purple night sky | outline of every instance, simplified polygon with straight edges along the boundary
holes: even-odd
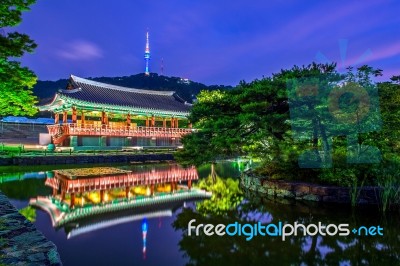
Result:
[[[149,28],[151,53],[150,72],[160,73],[161,59],[164,58],[164,75],[179,76],[207,84],[237,85],[240,80],[250,81],[293,66],[329,60],[338,62],[339,70],[348,65],[360,66],[359,61],[384,70],[384,79],[400,74],[400,0],[365,1],[263,0],[244,1],[178,0],[134,0],[97,1],[93,0],[64,0],[50,1],[38,0],[31,10],[23,14],[23,21],[17,30],[29,34],[39,45],[34,54],[24,56],[22,62],[36,73],[40,80],[56,80],[73,74],[84,77],[113,76],[131,75],[144,72],[145,31]]]

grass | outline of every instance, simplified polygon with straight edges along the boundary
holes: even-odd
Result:
[[[169,148],[147,148],[140,150],[121,150],[124,148],[118,149],[82,149],[80,148],[75,150],[71,149],[64,149],[57,151],[49,151],[40,147],[33,147],[26,148],[23,144],[10,145],[6,145],[2,143],[0,145],[0,157],[6,158],[10,158],[20,156],[28,157],[31,156],[64,156],[68,155],[72,156],[81,155],[118,155],[139,154],[137,155],[146,154],[159,154],[170,153],[175,152],[175,149]]]
[[[381,199],[382,211],[384,212],[389,209],[391,205],[396,204],[400,205],[400,184],[399,177],[400,176],[396,175],[384,174],[378,181],[379,186],[383,189],[382,190],[380,194]]]

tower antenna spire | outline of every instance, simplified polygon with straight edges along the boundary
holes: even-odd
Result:
[[[150,72],[149,71],[149,67],[150,53],[149,36],[149,31],[147,28],[146,37],[146,44],[144,57],[145,59],[145,75],[148,76],[149,76]]]

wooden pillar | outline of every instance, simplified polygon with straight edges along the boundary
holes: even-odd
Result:
[[[155,188],[154,184],[151,184],[150,189],[150,195],[153,196],[154,194],[154,186]]]
[[[84,125],[85,120],[85,116],[83,110],[81,112],[81,125]]]
[[[125,197],[128,198],[129,198],[130,187],[126,187],[125,190]]]
[[[174,118],[171,118],[171,128],[174,128]]]
[[[61,193],[61,201],[64,201],[65,199],[65,192],[62,188]]]
[[[188,189],[191,190],[192,184],[192,180],[188,180]]]
[[[109,113],[105,113],[105,125],[109,125],[109,117],[112,115]]]
[[[59,113],[55,113],[54,116],[54,124],[58,124],[59,122]]]
[[[178,124],[178,118],[176,118],[175,121],[175,127],[178,128],[179,127]]]
[[[131,117],[130,113],[128,113],[126,119],[126,126],[129,127],[130,127],[131,123]]]
[[[163,128],[166,128],[166,120],[167,119],[163,118]]]
[[[57,189],[55,188],[53,188],[52,196],[55,197],[57,194]]]
[[[188,128],[190,128],[191,130],[192,126],[192,123],[189,122],[188,124]]]
[[[72,107],[72,123],[76,123],[77,121],[77,111],[75,107]]]
[[[70,208],[73,208],[75,205],[75,193],[71,193],[70,196]]]
[[[102,125],[107,125],[108,121],[106,112],[104,111],[102,111],[101,122]]]
[[[67,118],[68,114],[66,110],[65,112],[64,110],[62,120],[63,120],[63,124],[66,124],[67,122]]]
[[[146,117],[146,121],[145,126],[148,127],[149,127],[149,119],[150,118]]]
[[[155,117],[154,114],[151,118],[151,127],[155,127]]]
[[[174,186],[174,182],[171,182],[170,187],[171,185],[171,193],[173,193],[175,191]]]
[[[100,190],[100,202],[103,203],[104,201],[104,197],[105,191],[104,190]]]

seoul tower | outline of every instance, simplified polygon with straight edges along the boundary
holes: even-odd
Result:
[[[146,45],[145,52],[144,56],[146,65],[145,68],[145,75],[148,76],[149,76],[150,72],[149,74],[149,65],[150,55],[149,38],[149,33],[147,30],[146,37]]]

